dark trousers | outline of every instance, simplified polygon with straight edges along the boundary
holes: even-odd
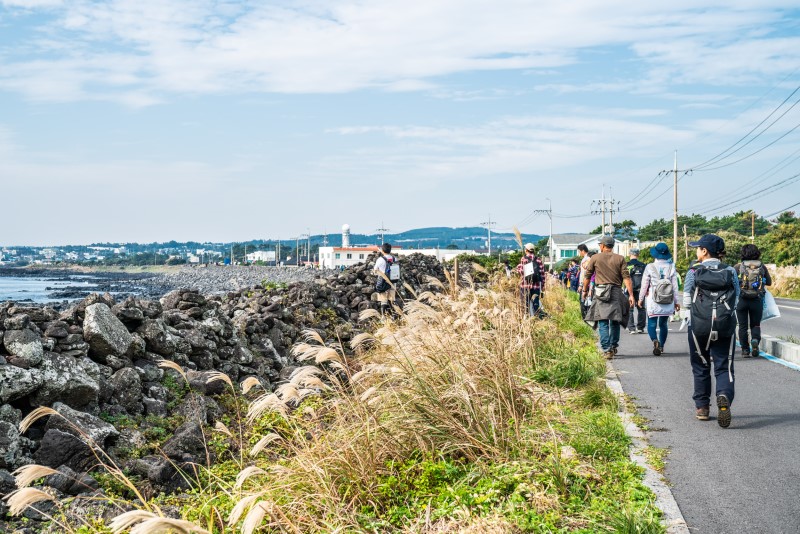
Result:
[[[748,324],[753,341],[760,341],[761,335],[761,330],[760,325],[763,314],[763,298],[747,299],[740,298],[738,302],[736,311],[739,328],[739,341],[743,350],[750,350],[750,346],[748,336]]]
[[[706,349],[707,337],[695,337],[690,323],[688,329],[690,360],[694,377],[694,391],[693,398],[697,408],[710,406],[711,392],[711,367],[713,363],[716,386],[716,395],[724,394],[732,404],[734,396],[734,364],[733,360],[734,336],[723,337],[711,342],[708,349]]]
[[[640,294],[639,290],[634,290],[634,297],[635,305],[631,308],[627,328],[630,330],[634,330],[643,329],[647,319],[645,308],[639,308],[638,305]]]
[[[540,308],[540,289],[533,289],[521,288],[520,290],[523,306],[531,317],[536,316]]]

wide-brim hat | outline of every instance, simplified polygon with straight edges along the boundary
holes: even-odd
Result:
[[[663,242],[661,242],[656,245],[650,249],[650,255],[655,259],[671,259],[672,255],[667,244]]]

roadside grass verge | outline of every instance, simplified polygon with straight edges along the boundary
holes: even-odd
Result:
[[[148,512],[136,517],[136,510],[117,516],[115,525],[140,525],[176,511],[199,530],[216,532],[663,532],[653,494],[642,482],[642,470],[628,459],[630,442],[617,415],[617,400],[604,385],[605,365],[596,348],[592,331],[581,321],[578,303],[560,287],[548,290],[544,303],[550,318],[535,321],[524,317],[513,287],[504,279],[487,289],[473,287],[468,278],[456,295],[424,293],[408,304],[399,319],[376,322],[375,333],[356,336],[347,352],[340,344],[325,345],[312,331],[294,350],[297,360],[311,364],[298,368],[276,392],[257,392],[252,383],[230,384],[230,401],[247,410],[247,416],[229,417],[209,433],[208,445],[219,462],[200,468],[190,491],[146,501]],[[100,527],[83,525],[81,532],[101,531]]]

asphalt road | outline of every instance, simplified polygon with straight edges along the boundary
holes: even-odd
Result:
[[[619,355],[613,362],[625,392],[633,398],[640,414],[651,421],[650,441],[653,446],[670,449],[665,475],[688,525],[693,533],[706,534],[763,533],[799,533],[800,527],[800,372],[761,358],[743,359],[737,354],[735,361],[735,399],[732,405],[732,423],[728,429],[720,428],[716,421],[716,406],[712,398],[711,421],[695,420],[692,396],[693,386],[686,331],[678,331],[678,323],[670,323],[671,330],[664,356],[652,356],[652,343],[647,335],[630,335],[623,329]],[[779,335],[776,331],[793,332],[800,308],[782,310],[783,318],[765,322],[764,333]]]
[[[764,322],[762,326],[762,333],[800,343],[800,301],[788,299],[776,298],[776,302],[781,313],[781,317]]]

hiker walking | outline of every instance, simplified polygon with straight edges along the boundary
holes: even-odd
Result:
[[[658,356],[663,353],[668,334],[668,324],[671,317],[681,308],[678,300],[679,288],[677,272],[669,248],[666,243],[660,242],[649,250],[654,261],[645,267],[638,306],[646,308],[648,333],[653,345],[653,354]]]
[[[689,246],[696,247],[697,263],[687,272],[684,289],[683,306],[690,310],[688,330],[690,359],[694,378],[694,398],[697,420],[708,420],[711,391],[711,366],[713,362],[716,385],[717,420],[720,427],[727,428],[731,421],[731,407],[734,397],[734,369],[733,360],[736,324],[735,310],[740,291],[737,272],[734,268],[721,262],[720,257],[724,254],[725,244],[723,239],[713,234],[705,234],[697,242],[690,242]]]
[[[535,249],[533,243],[527,243],[524,247],[524,253],[517,268],[517,272],[521,276],[520,285],[520,294],[522,302],[524,308],[531,317],[538,316],[540,307],[540,300],[543,295],[545,283],[545,272],[544,265],[541,259],[535,255]]]
[[[381,314],[385,316],[391,310],[396,298],[396,284],[400,279],[400,269],[396,258],[391,254],[392,246],[388,243],[384,243],[379,251],[379,256],[373,269],[377,276],[376,285],[376,290]]]
[[[766,286],[771,286],[772,280],[767,269],[760,260],[761,252],[755,244],[747,244],[742,247],[741,254],[741,262],[735,266],[739,278],[740,296],[736,310],[739,328],[739,340],[743,357],[747,358],[759,356],[759,345],[761,337],[760,323],[762,319]],[[748,340],[748,324],[752,339]]]
[[[577,261],[573,259],[570,261],[570,265],[567,272],[567,276],[568,286],[570,290],[574,292],[578,292],[579,290],[580,266],[579,268]]]
[[[600,253],[592,256],[587,263],[583,283],[583,300],[589,299],[589,288],[591,277],[595,276],[595,286],[593,298],[585,316],[585,321],[597,321],[603,355],[607,359],[611,359],[617,354],[620,334],[620,324],[628,324],[628,317],[630,309],[634,304],[632,284],[624,257],[613,252],[614,238],[610,236],[603,236],[600,241]],[[621,290],[624,283],[628,293],[627,300]]]
[[[645,264],[638,259],[640,251],[637,249],[631,249],[630,254],[630,259],[627,263],[627,268],[630,274],[633,290],[633,295],[636,305],[631,308],[629,321],[627,327],[630,334],[639,333],[644,333],[645,311],[640,303],[644,299],[640,298],[640,294],[644,274]]]

